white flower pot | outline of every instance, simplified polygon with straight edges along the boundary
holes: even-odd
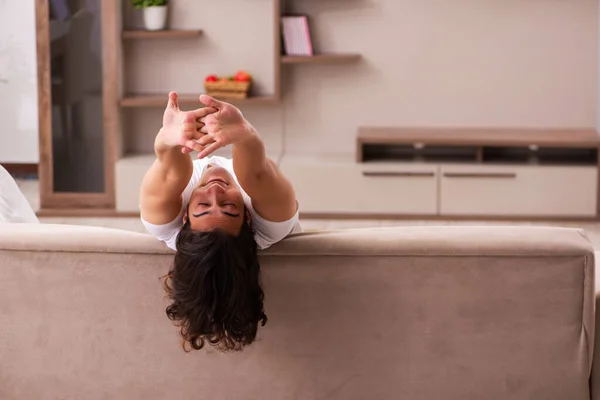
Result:
[[[153,31],[162,30],[166,28],[168,6],[153,6],[144,8],[144,23],[147,30]]]

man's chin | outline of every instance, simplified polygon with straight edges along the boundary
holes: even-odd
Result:
[[[231,175],[225,168],[218,166],[214,166],[206,169],[203,174],[201,180],[201,186],[205,185],[212,181],[221,181],[226,184],[230,186],[233,181]]]

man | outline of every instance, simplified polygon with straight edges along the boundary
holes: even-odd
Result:
[[[142,221],[150,233],[176,251],[173,265],[165,280],[165,288],[172,302],[166,309],[167,315],[179,325],[185,348],[201,349],[207,342],[222,350],[240,350],[255,340],[259,322],[265,324],[267,319],[263,307],[264,294],[260,284],[260,270],[256,250],[266,248],[292,233],[299,232],[298,208],[293,188],[274,162],[266,157],[264,145],[258,133],[237,108],[232,105],[205,95],[200,96],[200,100],[206,107],[187,112],[179,110],[176,93],[171,92],[163,118],[163,126],[156,136],[155,145],[156,160],[143,180],[140,199]],[[217,150],[232,144],[233,159],[211,156]],[[191,162],[190,151],[199,151],[198,160]]]

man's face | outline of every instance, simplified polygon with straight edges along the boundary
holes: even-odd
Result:
[[[191,197],[187,212],[191,229],[195,231],[210,231],[219,229],[231,234],[237,236],[245,219],[245,208],[241,190],[235,180],[227,170],[221,167],[209,165],[205,171],[199,184],[195,189]]]

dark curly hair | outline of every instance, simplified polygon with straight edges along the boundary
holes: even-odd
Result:
[[[205,232],[193,231],[187,221],[178,236],[176,243],[176,253],[172,267],[164,281],[164,286],[171,304],[166,308],[166,315],[179,326],[185,351],[202,349],[207,343],[222,351],[239,351],[255,341],[259,322],[264,326],[267,321],[263,306],[264,294],[260,282],[260,267],[257,255],[257,246],[251,226],[244,222],[239,235],[234,236],[220,230]]]

